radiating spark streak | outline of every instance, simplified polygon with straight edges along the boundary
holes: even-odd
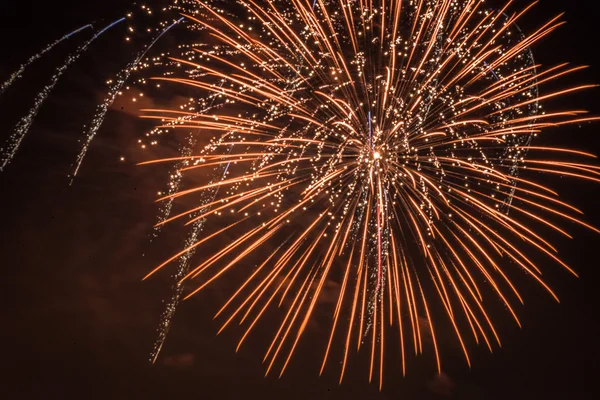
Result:
[[[270,256],[266,259],[240,287],[230,298],[216,314],[214,318],[216,318],[224,312],[225,310],[241,292],[262,270],[269,262],[279,251],[287,241],[287,239]],[[222,326],[219,333],[233,320],[239,311],[241,311],[243,306],[253,298],[253,294],[252,294],[248,296],[247,295],[246,299],[242,304],[229,318]],[[254,290],[257,292],[260,287]],[[288,240],[292,237],[288,236]]]
[[[340,292],[336,306],[333,325],[331,329],[330,337],[319,374],[321,375],[323,373],[328,357],[334,335],[337,325],[344,296],[348,282],[349,275],[351,270],[351,263],[354,249],[352,249],[350,254],[348,258],[348,264],[345,270],[344,276]]]
[[[597,155],[585,152],[575,150],[558,148],[549,147],[529,146],[524,146],[521,148],[532,150],[539,150],[550,151],[567,153],[581,155],[593,158],[598,158]]]
[[[299,313],[295,312],[293,305],[289,310],[282,322],[278,331],[274,336],[270,346],[267,350],[263,359],[264,362],[274,349],[271,362],[270,361],[269,369],[271,368],[294,322]],[[299,275],[309,258],[310,252],[319,244],[319,240],[316,240],[302,255],[299,261],[294,264],[289,270],[288,274],[284,277],[283,282],[289,281],[288,286],[282,295],[279,304],[280,307],[287,294]],[[300,298],[301,293],[308,282],[308,276],[307,276],[291,304],[296,304]],[[311,268],[311,275],[315,268],[314,264]],[[275,344],[279,341],[279,345],[275,349]],[[286,326],[285,332],[281,336],[281,334]],[[294,272],[293,276],[289,276]],[[281,284],[280,288],[284,286]]]

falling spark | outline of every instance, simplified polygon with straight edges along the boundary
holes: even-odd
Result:
[[[74,178],[77,174],[92,142],[103,123],[109,108],[111,107],[120,91],[132,72],[156,42],[184,18],[180,18],[166,28],[137,56],[135,60],[128,65],[119,75],[115,82],[110,86],[108,94],[103,101],[98,107],[90,127],[85,135],[85,141],[80,152],[77,157],[75,167],[71,181],[71,185]]]
[[[75,62],[97,38],[109,29],[126,19],[121,18],[107,26],[98,32],[90,39],[67,58],[66,62],[56,70],[49,84],[45,86],[35,99],[34,105],[30,110],[28,114],[20,120],[15,129],[8,140],[8,142],[2,150],[2,159],[0,167],[0,171],[4,170],[14,157],[21,143],[31,126],[41,107],[62,76],[71,64]]]
[[[55,46],[74,35],[85,29],[93,27],[91,24],[86,24],[88,25],[83,26],[51,43],[44,48],[39,52],[32,56],[23,64],[19,68],[19,69],[12,74],[7,81],[3,83],[0,87],[0,95],[6,91],[16,80],[22,77],[25,70],[29,66],[46,53],[52,50]]]

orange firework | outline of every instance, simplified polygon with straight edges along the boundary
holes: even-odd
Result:
[[[184,17],[205,29],[210,48],[200,51],[196,60],[173,59],[193,72],[194,78],[165,77],[156,79],[197,88],[200,96],[217,95],[210,113],[176,110],[143,110],[164,126],[194,131],[207,144],[194,155],[144,163],[183,161],[182,174],[203,174],[206,168],[227,167],[224,179],[164,196],[160,201],[193,196],[219,189],[212,200],[160,222],[165,224],[191,215],[188,224],[207,218],[207,235],[155,268],[148,277],[193,249],[202,249],[203,260],[180,280],[199,282],[187,298],[237,269],[245,277],[217,314],[224,328],[235,321],[246,326],[240,345],[269,309],[280,308],[280,322],[265,355],[267,373],[276,367],[283,374],[324,293],[335,291],[328,339],[320,372],[334,352],[342,352],[340,383],[350,356],[365,347],[370,356],[369,379],[377,378],[381,389],[386,341],[399,341],[403,368],[410,353],[422,354],[426,336],[434,348],[438,370],[441,366],[435,329],[444,313],[469,363],[468,341],[501,344],[485,303],[498,300],[519,324],[514,304],[523,300],[511,277],[522,270],[556,298],[531,254],[552,260],[574,274],[573,270],[556,256],[557,250],[536,228],[545,227],[571,237],[553,218],[558,217],[599,231],[576,217],[581,211],[559,200],[555,191],[518,174],[526,170],[600,181],[600,167],[566,160],[570,157],[596,158],[586,152],[532,145],[532,138],[549,129],[598,119],[581,110],[544,111],[541,104],[592,85],[544,92],[549,82],[581,69],[563,64],[543,70],[535,63],[529,47],[562,25],[558,16],[526,36],[516,24],[531,7],[513,12],[510,1],[500,10],[488,10],[482,0],[270,0],[238,0],[235,10],[216,1],[198,1],[197,12]]]

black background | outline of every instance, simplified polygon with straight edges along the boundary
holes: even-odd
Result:
[[[436,378],[431,358],[411,364],[406,378],[387,370],[383,393],[368,384],[365,368],[355,367],[340,387],[334,373],[319,378],[317,361],[322,349],[297,355],[293,368],[281,378],[263,377],[262,348],[247,347],[235,354],[237,331],[215,337],[218,326],[211,319],[222,297],[217,288],[182,304],[160,360],[153,367],[147,362],[161,311],[161,301],[168,295],[168,276],[142,282],[142,275],[179,247],[185,231],[176,229],[151,244],[149,234],[156,215],[155,193],[163,188],[164,175],[118,160],[123,155],[132,160],[145,158],[136,146],[138,122],[133,109],[114,107],[91,150],[78,179],[70,188],[67,176],[78,149],[82,126],[91,118],[96,103],[105,95],[104,81],[118,70],[128,49],[122,40],[124,26],[102,39],[65,76],[38,117],[14,162],[0,176],[0,201],[2,280],[1,348],[2,390],[10,398],[70,398],[77,395],[92,399],[187,398],[343,399],[433,399],[449,397],[459,399],[598,399],[600,328],[597,312],[599,235],[569,225],[575,239],[557,241],[561,257],[579,272],[581,280],[560,271],[549,273],[550,282],[562,301],[558,305],[540,289],[526,285],[525,307],[519,310],[524,326],[520,330],[507,318],[500,325],[503,347],[490,356],[484,348],[474,350],[473,368],[469,371],[462,361],[451,358],[444,364],[445,378]],[[123,15],[130,3],[113,0],[98,2],[53,1],[47,2],[5,0],[0,9],[0,81],[4,81],[25,59],[62,34],[94,20],[108,22]],[[563,83],[599,83],[598,22],[594,1],[541,1],[520,25],[529,32],[563,10],[568,23],[533,48],[537,61],[545,66],[566,62],[592,66]],[[56,53],[40,60],[25,77],[0,98],[0,138],[7,138],[18,119],[25,114],[39,88],[46,83],[56,63],[74,47],[62,46]],[[560,192],[563,199],[585,211],[587,222],[600,226],[598,185],[557,177],[541,179]],[[599,124],[562,128],[541,137],[535,144],[556,144],[600,154]],[[599,89],[567,97],[555,107],[584,108],[599,116]]]

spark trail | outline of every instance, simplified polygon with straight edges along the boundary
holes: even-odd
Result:
[[[190,265],[190,260],[194,255],[196,250],[194,245],[198,242],[198,238],[204,227],[206,222],[206,218],[202,218],[195,221],[192,226],[190,233],[184,244],[184,253],[180,256],[175,274],[173,275],[174,283],[171,289],[172,293],[161,316],[158,331],[158,337],[150,354],[150,362],[154,364],[156,362],[168,335],[174,316],[181,299],[186,284],[181,280],[189,273]],[[202,201],[206,205],[214,201],[218,194],[220,188],[218,187],[214,190],[214,194]],[[227,163],[223,171],[220,181],[224,180],[231,163]],[[201,215],[207,212],[208,209],[203,208],[196,214]],[[156,226],[162,226],[160,223]]]
[[[36,54],[30,57],[25,63],[20,66],[18,70],[13,73],[6,82],[3,83],[0,87],[0,95],[6,91],[15,81],[21,78],[26,68],[38,59],[42,57],[46,53],[53,49],[57,45],[67,39],[85,29],[93,27],[90,23],[84,26],[75,30],[68,34],[67,34],[46,46],[46,47]]]
[[[109,108],[111,107],[119,93],[131,74],[150,49],[157,43],[159,39],[176,25],[184,19],[180,18],[166,28],[123,70],[119,74],[115,82],[110,86],[109,91],[103,102],[98,107],[89,129],[85,135],[85,141],[77,157],[74,170],[70,184],[72,184],[74,179],[78,172],[92,142],[103,123]]]
[[[190,164],[188,159],[184,159],[177,163],[169,175],[168,186],[168,194],[171,195],[179,191],[181,183],[182,175],[181,171]],[[154,227],[152,234],[153,238],[156,238],[164,225],[162,224],[169,218],[172,208],[174,199],[169,199],[160,210],[158,222]],[[180,157],[191,157],[193,153],[198,145],[198,135],[193,132],[191,132],[185,140],[185,142],[180,152]],[[202,108],[200,112],[206,113],[213,109],[215,100],[218,95],[212,94],[209,95],[210,101],[207,106]],[[169,128],[173,128],[176,123],[193,120],[192,116],[187,116],[178,121],[171,121],[168,125]],[[222,87],[224,81],[220,82],[219,87]],[[229,166],[229,163],[225,171],[226,172]]]
[[[166,340],[176,311],[181,299],[186,284],[181,280],[189,272],[189,262],[195,253],[193,246],[198,240],[198,236],[202,231],[205,225],[206,219],[203,218],[194,222],[191,230],[184,244],[184,249],[190,249],[179,259],[176,272],[173,276],[174,281],[171,291],[171,295],[160,318],[160,322],[158,328],[158,337],[150,354],[150,362],[154,364],[158,357]],[[168,194],[171,195],[180,190],[181,181],[182,175],[181,170],[189,166],[189,161],[184,159],[176,165],[175,169],[170,175],[168,186]],[[169,217],[172,209],[174,199],[170,199],[165,205],[161,211],[158,223],[154,227],[153,234],[153,238],[157,237],[162,227]],[[181,152],[181,157],[190,157],[197,145],[197,135],[191,133],[186,140],[186,143]],[[209,112],[213,107],[217,95],[212,94],[210,104],[201,112]],[[201,201],[206,205],[214,200],[218,194],[219,188],[217,187],[214,194],[211,199],[207,197]],[[228,161],[220,180],[224,180],[230,165]],[[203,209],[197,214],[199,215],[207,211]],[[222,87],[224,80],[218,86]],[[191,120],[187,116],[184,120]],[[173,126],[172,122],[169,126]]]
[[[110,24],[96,33],[95,35],[81,46],[71,55],[67,59],[65,63],[56,70],[49,84],[45,86],[35,99],[34,105],[30,110],[28,114],[20,120],[11,136],[9,137],[8,142],[2,150],[2,158],[0,167],[0,171],[4,170],[14,157],[19,147],[43,104],[62,76],[67,70],[69,66],[73,64],[87,49],[93,42],[105,32],[114,26],[125,20],[125,18],[121,18]]]

